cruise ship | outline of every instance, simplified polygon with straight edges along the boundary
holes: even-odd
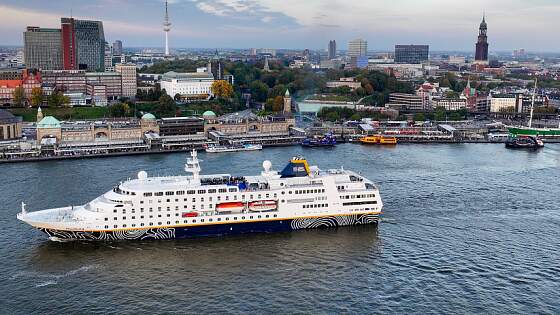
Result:
[[[271,161],[264,161],[261,174],[254,176],[233,176],[228,174],[202,175],[196,151],[192,151],[185,164],[186,176],[150,177],[144,170],[138,173],[137,178],[123,182],[104,194],[81,206],[73,206],[29,212],[23,202],[21,212],[17,215],[18,219],[46,233],[51,240],[144,240],[185,238],[259,232],[272,232],[324,227],[332,227],[361,224],[377,224],[383,206],[377,185],[354,171],[342,169],[321,170],[316,166],[312,166],[302,157],[293,157],[282,171],[273,171]]]

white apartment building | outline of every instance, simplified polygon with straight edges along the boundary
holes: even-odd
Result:
[[[212,74],[207,72],[185,73],[179,73],[171,71],[164,74],[161,79],[160,83],[161,89],[165,89],[167,94],[172,97],[179,93],[182,96],[189,96],[212,95],[211,88],[214,78]]]
[[[449,111],[453,111],[465,108],[467,107],[466,99],[444,98],[434,98],[432,102],[434,108],[441,107],[442,107]]]
[[[135,64],[127,63],[129,64],[119,64],[115,65],[115,71],[121,74],[122,86],[122,96],[132,98],[136,96],[137,90],[137,69]]]

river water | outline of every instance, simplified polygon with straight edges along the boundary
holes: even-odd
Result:
[[[150,175],[181,174],[185,154],[154,155],[0,165],[0,225],[2,232],[0,250],[0,304],[5,314],[140,312],[163,313],[235,313],[239,314],[302,313],[419,313],[560,313],[560,145],[550,145],[538,152],[506,150],[503,145],[487,144],[427,145],[399,145],[393,148],[343,144],[333,149],[273,148],[262,151],[211,155],[201,154],[203,173],[258,174],[263,160],[270,159],[279,170],[291,156],[302,154],[323,169],[342,166],[359,172],[379,184],[385,205],[383,219],[379,225],[189,240],[103,243],[87,242],[51,242],[42,234],[15,219],[22,200],[33,210],[84,203],[108,190],[119,182],[145,169]]]

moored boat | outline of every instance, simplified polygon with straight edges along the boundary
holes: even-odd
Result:
[[[535,136],[510,136],[505,143],[506,148],[517,149],[536,149],[544,147],[543,141],[539,138]]]
[[[381,145],[395,145],[399,142],[398,141],[396,137],[378,136],[366,136],[359,139],[362,144]]]
[[[250,211],[271,211],[276,209],[277,207],[277,202],[274,200],[262,200],[258,201],[249,202],[248,207]]]
[[[249,151],[253,151],[262,150],[262,145],[258,144],[242,144],[238,145],[216,145],[207,147],[205,150],[208,153],[217,153],[232,152]]]
[[[336,145],[337,143],[336,137],[331,133],[327,133],[325,136],[321,137],[317,137],[307,138],[302,141],[301,144],[304,147],[332,147]]]

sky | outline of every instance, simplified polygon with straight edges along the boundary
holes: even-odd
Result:
[[[169,0],[171,27],[170,48],[263,48],[326,49],[330,39],[336,40],[339,49],[346,49],[348,40],[362,38],[368,41],[368,50],[392,50],[395,44],[429,44],[432,50],[443,50],[472,51],[477,38],[478,27],[485,11],[491,51],[506,51],[521,48],[531,51],[560,52],[560,36],[557,31],[560,27],[560,0]],[[0,45],[22,45],[22,33],[28,25],[44,27],[60,27],[60,17],[65,16],[103,21],[107,41],[122,40],[125,47],[161,47],[164,43],[163,26],[164,0],[0,0]]]

